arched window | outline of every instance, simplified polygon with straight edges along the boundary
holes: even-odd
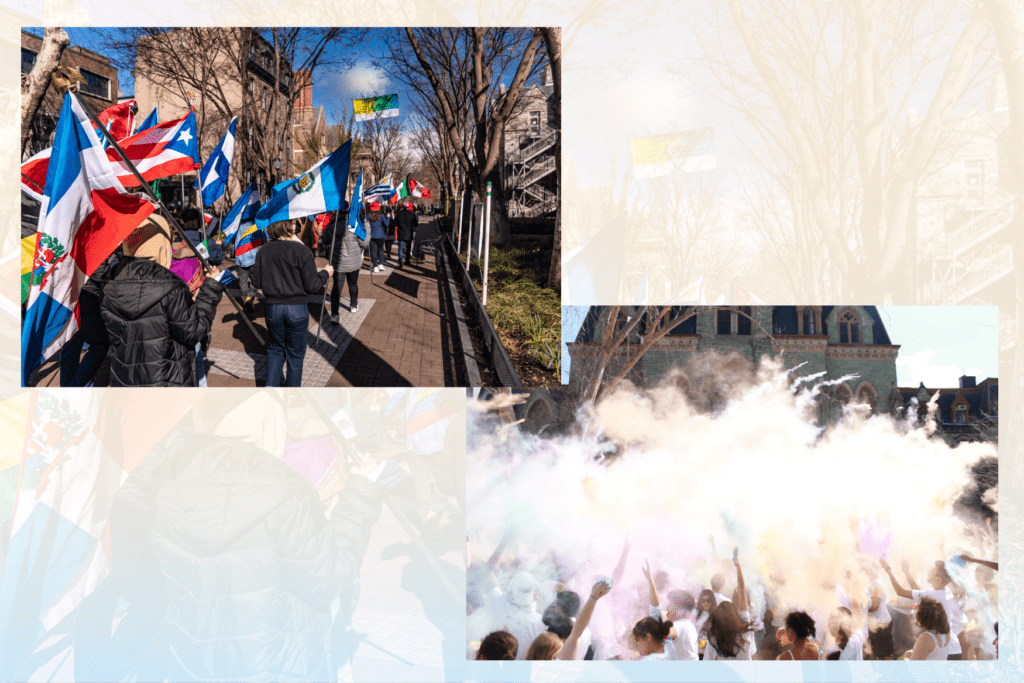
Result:
[[[856,344],[861,343],[860,326],[859,316],[851,309],[847,309],[839,316],[839,342]]]
[[[869,382],[865,381],[858,387],[856,397],[858,402],[856,403],[868,405],[874,413],[877,403],[877,393],[874,387]]]
[[[852,392],[846,384],[841,384],[836,389],[834,394],[836,403],[840,405],[845,405],[850,402],[852,396]]]

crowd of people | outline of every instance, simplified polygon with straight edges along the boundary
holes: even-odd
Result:
[[[467,602],[468,658],[479,660],[931,660],[990,659],[998,657],[996,561],[962,554],[932,563],[922,589],[907,559],[902,562],[903,579],[896,577],[886,560],[861,555],[859,575],[848,569],[843,578],[827,582],[801,600],[785,590],[785,577],[758,575],[754,587],[745,580],[737,549],[730,560],[700,560],[698,575],[714,571],[705,585],[689,576],[651,569],[647,563],[630,584],[626,570],[630,548],[628,539],[611,577],[568,576],[553,556],[533,568],[514,558],[503,558],[508,536],[485,563],[470,564]],[[597,605],[611,592],[613,605],[602,615]],[[554,577],[538,581],[534,575]]]
[[[242,294],[244,312],[255,320],[258,290],[262,290],[268,335],[266,387],[300,386],[307,341],[309,295],[323,294],[332,275],[330,321],[340,325],[342,289],[348,285],[350,312],[358,312],[358,277],[368,248],[372,273],[382,272],[391,258],[393,243],[398,242],[397,268],[411,265],[418,211],[411,201],[392,209],[374,202],[361,210],[367,234],[363,239],[347,228],[348,206],[334,215],[274,223],[266,229],[267,243],[236,254],[217,231],[206,242],[210,269],[206,271],[191,247],[173,230],[169,221],[157,211],[144,221],[91,276],[80,292],[79,331],[62,347],[60,359],[60,386],[90,387],[104,358],[111,353],[110,386],[200,386],[205,384],[205,360],[217,306],[226,290],[220,267],[227,252],[235,261],[233,271]],[[202,243],[206,231],[202,212],[190,206],[173,215],[194,246]],[[329,261],[323,269],[316,266],[316,254]]]

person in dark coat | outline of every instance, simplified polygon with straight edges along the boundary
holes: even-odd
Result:
[[[327,249],[333,248],[330,262],[334,269],[331,302],[332,322],[338,324],[340,320],[340,299],[343,286],[347,280],[350,297],[350,312],[354,313],[358,312],[358,279],[363,263],[364,251],[370,243],[369,234],[361,241],[353,232],[349,231],[344,216],[348,213],[343,210],[339,215],[338,220],[329,222],[324,230],[323,239]]]
[[[409,202],[398,211],[395,220],[397,227],[397,239],[399,240],[398,263],[398,267],[402,269],[404,260],[405,265],[411,265],[411,259],[412,255],[411,244],[415,236],[415,230],[418,223],[418,219],[413,211],[413,202]]]
[[[267,348],[266,387],[281,387],[283,369],[287,362],[286,387],[301,387],[302,370],[307,343],[309,295],[321,293],[334,269],[330,265],[318,272],[312,251],[295,235],[293,226],[286,220],[269,225],[268,234],[271,241],[261,247],[251,271],[251,283],[264,291],[266,306],[266,320],[270,338]]]
[[[109,338],[101,315],[102,283],[108,272],[121,258],[120,248],[113,253],[96,269],[83,286],[78,300],[80,328],[68,342],[61,348],[60,361],[60,383],[62,387],[82,387],[91,386],[95,375],[107,355],[110,345]],[[85,344],[90,345],[83,358],[80,354]]]
[[[226,288],[218,280],[219,272],[215,267],[199,288],[194,301],[186,284],[168,269],[171,261],[170,227],[162,216],[153,215],[129,235],[123,244],[125,256],[102,281],[103,295],[100,311],[113,351],[110,374],[110,386],[197,386],[199,375],[196,363],[195,347],[210,331],[217,306]]]
[[[160,660],[167,662],[163,671],[145,671],[151,679],[178,681],[336,681],[338,662],[331,660],[328,645],[332,624],[331,601],[341,597],[340,619],[350,619],[356,599],[360,567],[368,545],[370,531],[381,512],[383,489],[366,477],[374,463],[350,473],[343,469],[336,501],[328,519],[325,503],[307,480],[281,460],[285,452],[286,415],[280,394],[229,391],[192,408],[193,427],[184,423],[137,466],[117,494],[111,510],[112,582],[128,604],[128,619],[136,605],[147,606],[146,613],[160,615],[156,622],[136,627],[153,633],[147,665]],[[165,606],[153,610],[155,599]]]

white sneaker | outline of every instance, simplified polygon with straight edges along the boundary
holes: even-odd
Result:
[[[350,312],[353,313],[358,313],[358,309],[359,310],[358,306],[354,306],[350,307]]]

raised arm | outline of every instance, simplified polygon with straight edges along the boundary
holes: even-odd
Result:
[[[625,568],[631,546],[628,535],[624,542],[623,548],[618,563],[614,569],[612,575],[613,582],[617,584],[621,583],[622,578],[625,572]]]
[[[644,574],[648,582],[650,606],[659,608],[660,604],[654,579],[649,565],[649,561],[647,561],[643,569]]]
[[[598,600],[609,592],[611,588],[607,581],[603,580],[596,583],[592,588],[591,595],[581,609],[571,632],[558,654],[558,660],[575,660],[578,648],[578,642],[582,633],[587,627],[592,616],[594,608]]]
[[[748,611],[749,607],[746,593],[744,580],[740,564],[736,558],[734,562],[737,572],[737,590],[739,597],[736,607],[737,611]],[[735,559],[736,554],[734,551],[734,557]]]
[[[903,571],[908,584],[911,591],[920,590],[919,586],[914,579],[910,571],[909,562],[905,557],[901,562],[901,568]]]
[[[959,556],[962,561],[967,562],[971,562],[983,565],[992,569],[998,571],[999,567],[997,562],[977,558],[964,554],[960,554]]]
[[[883,559],[880,559],[880,563],[883,569],[887,574],[893,587],[894,591],[898,596],[910,599],[913,599],[912,592],[909,590],[902,587],[897,581],[892,572],[891,566]]]

